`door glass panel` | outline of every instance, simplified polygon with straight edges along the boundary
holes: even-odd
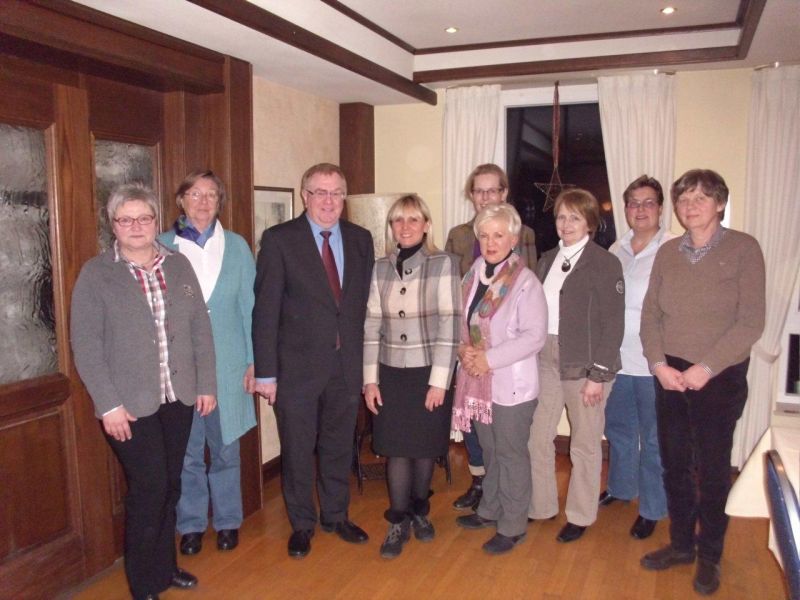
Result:
[[[0,385],[57,372],[57,352],[55,327],[50,239],[45,139],[43,131],[0,123]]]
[[[113,240],[113,235],[106,209],[110,193],[117,184],[139,182],[155,189],[154,175],[155,147],[107,140],[95,140],[94,148],[96,204],[98,211],[98,243],[101,251],[110,247]]]

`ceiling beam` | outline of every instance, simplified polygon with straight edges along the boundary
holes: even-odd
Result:
[[[0,43],[4,50],[19,56],[59,66],[70,64],[92,73],[124,81],[136,81],[145,86],[165,90],[184,89],[197,93],[221,92],[225,89],[223,76],[224,62],[223,55],[105,14],[99,11],[71,2],[55,2],[44,0],[1,0],[0,5]]]
[[[188,0],[192,3],[280,41],[402,93],[435,106],[438,100],[435,91],[423,86],[324,38],[245,0]]]
[[[625,69],[700,63],[738,59],[737,46],[630,54],[511,63],[419,71],[414,72],[414,81],[420,83],[521,76],[577,72],[607,69]]]

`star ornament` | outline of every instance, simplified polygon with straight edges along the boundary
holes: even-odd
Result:
[[[534,183],[535,187],[541,191],[545,197],[545,201],[542,210],[546,212],[554,208],[555,200],[562,191],[576,187],[571,184],[563,184],[557,168],[554,170],[550,181],[546,183],[542,182]]]

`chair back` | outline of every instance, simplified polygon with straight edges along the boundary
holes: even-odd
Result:
[[[766,473],[766,485],[772,525],[778,544],[784,571],[788,584],[791,600],[800,600],[800,556],[797,551],[800,547],[800,508],[796,494],[789,480],[780,456],[776,450],[770,450],[765,453]]]

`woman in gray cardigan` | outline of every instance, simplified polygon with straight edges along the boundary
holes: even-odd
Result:
[[[110,195],[107,211],[116,238],[111,248],[84,264],[74,289],[71,308],[71,340],[76,368],[90,395],[108,441],[125,470],[128,492],[125,501],[125,571],[133,598],[154,598],[169,587],[188,588],[197,584],[197,578],[177,567],[174,538],[176,506],[180,495],[180,476],[195,405],[202,416],[216,408],[216,384],[214,350],[210,322],[198,281],[187,259],[156,242],[159,202],[152,191],[138,183],[119,186]]]
[[[615,374],[621,367],[620,348],[624,332],[624,282],[621,264],[617,258],[592,241],[600,221],[598,202],[592,194],[582,189],[569,189],[558,196],[555,203],[556,228],[560,239],[559,245],[543,255],[537,266],[537,275],[542,282],[548,307],[548,337],[540,356],[540,393],[538,406],[534,415],[529,444],[532,464],[533,492],[529,517],[533,519],[550,519],[559,511],[555,472],[555,454],[553,441],[562,412],[566,405],[571,427],[570,454],[572,466],[566,504],[567,523],[557,536],[559,542],[570,542],[578,539],[596,519],[600,486],[605,403]]]

